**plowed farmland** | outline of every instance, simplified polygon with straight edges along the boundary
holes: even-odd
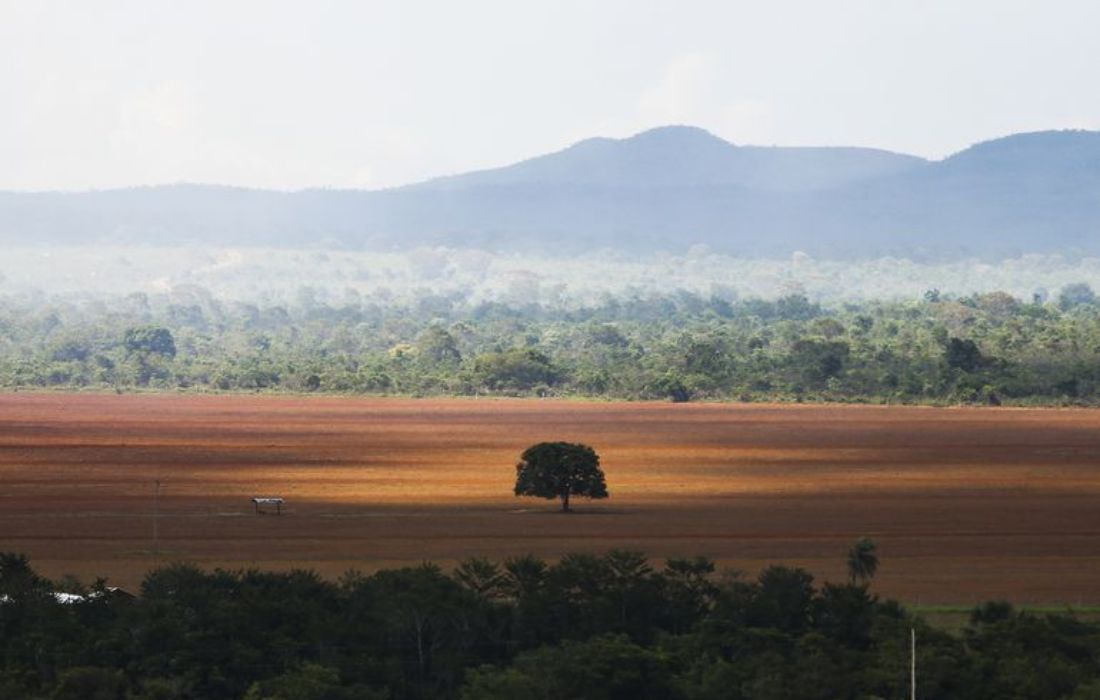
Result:
[[[1002,597],[1022,603],[1100,603],[1100,411],[878,407],[636,404],[524,400],[411,400],[223,396],[10,394],[0,396],[0,549],[25,552],[45,575],[107,576],[118,585],[135,587],[149,567],[179,559],[225,567],[313,568],[327,575],[430,560],[445,564],[470,555],[501,557],[527,552],[550,557],[569,551],[642,550],[654,557],[703,554],[750,573],[769,562],[807,566],[821,579],[843,579],[845,548],[863,534],[878,541],[882,563],[875,585],[880,592],[918,603],[963,603]],[[575,514],[558,514],[554,502],[513,497],[514,464],[521,449],[541,440],[581,441],[593,445],[602,457],[612,498],[597,502],[577,501]],[[281,496],[288,501],[283,515],[256,515],[252,496]]]

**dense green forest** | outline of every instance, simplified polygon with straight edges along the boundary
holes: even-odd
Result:
[[[952,633],[935,628],[892,601],[878,599],[866,582],[816,585],[810,572],[774,565],[752,580],[733,572],[719,573],[707,558],[673,559],[658,567],[636,552],[612,551],[604,555],[573,554],[551,564],[523,555],[499,563],[472,558],[448,573],[431,564],[364,574],[350,572],[334,583],[309,572],[204,571],[187,564],[169,565],[148,574],[137,597],[111,590],[100,581],[86,589],[73,580],[51,582],[37,575],[24,556],[0,553],[0,697],[63,700],[167,700],[176,698],[317,700],[459,698],[466,700],[536,700],[545,698],[849,700],[908,697],[911,628],[917,631],[919,698],[1014,700],[1100,699],[1100,626],[1065,616],[1018,612],[1006,603],[987,603],[975,609],[964,629]]]
[[[921,300],[820,305],[798,294],[774,300],[733,300],[690,293],[608,296],[602,302],[579,308],[532,304],[469,303],[459,295],[422,294],[402,302],[350,297],[342,303],[320,302],[304,293],[292,304],[224,302],[197,287],[167,295],[69,301],[26,297],[0,298],[0,386],[6,389],[81,388],[108,390],[277,391],[427,396],[480,394],[607,397],[613,399],[839,401],[1043,404],[1094,403],[1100,387],[1100,306],[1089,286],[1067,285],[1056,299],[1019,299],[999,292],[956,298],[930,290]]]

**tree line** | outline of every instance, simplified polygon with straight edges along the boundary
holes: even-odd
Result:
[[[110,390],[269,391],[420,396],[451,395],[589,396],[617,399],[1025,404],[1093,404],[1100,388],[1100,305],[1087,285],[1068,285],[1056,300],[1021,300],[999,292],[955,298],[931,290],[917,301],[869,301],[824,307],[796,294],[776,300],[731,300],[688,293],[606,299],[603,303],[575,310],[539,305],[465,304],[458,298],[426,293],[406,304],[351,301],[333,306],[308,300],[292,305],[229,302],[193,291],[154,296],[139,294],[106,302],[0,298],[0,389],[53,388]]]
[[[99,581],[86,588],[73,579],[50,581],[37,574],[21,554],[0,553],[0,697],[65,700],[275,699],[288,700],[359,700],[439,698],[522,700],[553,698],[829,700],[908,697],[910,629],[918,635],[919,698],[1081,700],[1100,697],[1100,626],[1065,615],[1037,615],[994,601],[975,608],[961,631],[945,631],[868,589],[876,560],[863,543],[852,548],[850,582],[817,584],[809,571],[772,565],[753,577],[718,571],[706,557],[671,559],[658,566],[637,552],[614,550],[603,555],[570,554],[553,563],[525,555],[498,561],[466,559],[448,573],[433,563],[366,574],[352,571],[331,582],[311,572],[204,571],[190,564],[171,564],[148,573],[136,597],[121,594]]]

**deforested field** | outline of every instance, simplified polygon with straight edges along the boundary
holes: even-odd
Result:
[[[431,560],[446,565],[467,556],[503,557],[527,552],[551,558],[567,551],[643,550],[654,558],[702,554],[751,574],[768,562],[806,566],[821,579],[841,580],[848,544],[864,534],[877,540],[882,561],[875,589],[913,603],[965,603],[1001,597],[1021,603],[1100,604],[1100,410],[1008,409],[571,402],[552,400],[294,398],[263,396],[36,394],[0,395],[0,549],[25,552],[45,575],[105,576],[118,585],[135,588],[149,567],[179,559],[223,567],[313,568],[327,575]],[[590,443],[601,455],[612,498],[594,503],[578,499],[575,514],[558,514],[556,502],[513,497],[514,465],[523,448],[544,439]],[[250,497],[274,495],[288,500],[283,516],[254,514]]]

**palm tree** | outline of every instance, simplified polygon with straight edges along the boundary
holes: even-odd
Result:
[[[866,536],[858,540],[848,552],[847,562],[850,582],[855,585],[857,581],[864,583],[869,582],[875,574],[878,566],[877,547],[874,541]]]

